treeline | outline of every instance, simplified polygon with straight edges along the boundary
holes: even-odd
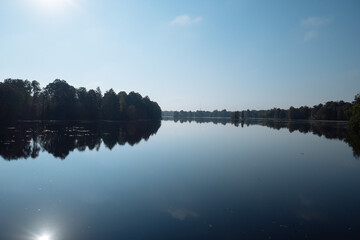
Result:
[[[211,112],[212,111],[182,111],[184,110],[178,111],[164,111],[162,114],[163,117],[172,117],[175,119],[182,119],[201,118],[227,118],[231,116],[231,112],[224,109],[225,110],[220,111],[216,110]]]
[[[360,93],[355,96],[354,105],[351,109],[349,115],[350,113],[350,120],[348,124],[349,128],[353,131],[358,133],[360,136]]]
[[[168,117],[176,119],[180,119],[209,118],[219,117],[239,119],[240,118],[260,118],[296,120],[327,120],[348,121],[352,114],[352,108],[358,102],[360,98],[358,94],[353,103],[341,101],[330,101],[323,104],[319,104],[312,107],[304,106],[298,107],[300,108],[291,107],[287,109],[274,108],[269,110],[249,110],[237,111],[233,112],[225,110],[220,111],[216,110],[211,112],[209,111],[164,111],[162,114],[163,117]]]
[[[161,119],[161,109],[157,103],[150,100],[149,97],[142,97],[139,93],[133,92],[127,93],[122,91],[116,94],[113,89],[107,91],[102,95],[100,88],[87,90],[85,87],[76,88],[68,84],[66,81],[57,79],[42,89],[37,81],[32,81],[17,79],[6,79],[2,84],[0,81],[0,121],[9,120],[118,120]]]
[[[262,118],[285,119],[292,119],[315,120],[338,120],[344,121],[349,120],[350,116],[350,110],[354,104],[348,102],[340,101],[336,102],[334,101],[330,101],[323,104],[319,104],[312,107],[302,106],[298,108],[292,107],[288,109],[275,108],[268,110],[249,110],[243,111],[245,118]]]

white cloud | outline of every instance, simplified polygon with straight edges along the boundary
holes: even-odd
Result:
[[[301,25],[306,27],[310,27],[312,28],[321,26],[329,24],[332,21],[328,18],[311,17],[304,19],[301,21]]]
[[[317,38],[318,34],[318,31],[314,30],[313,30],[306,32],[306,33],[304,37],[304,41],[309,41],[313,39]]]
[[[202,17],[198,17],[192,18],[189,16],[185,14],[183,15],[178,16],[169,23],[172,25],[179,25],[183,26],[192,25],[201,22],[203,20]]]

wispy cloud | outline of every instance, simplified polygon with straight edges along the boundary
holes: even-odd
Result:
[[[191,18],[191,17],[186,14],[178,16],[170,22],[171,25],[175,25],[186,26],[192,25],[200,22],[204,19],[203,18],[198,16],[198,17]]]
[[[313,30],[306,32],[304,37],[304,41],[309,41],[313,39],[317,38],[318,34],[318,31],[316,30]]]
[[[318,27],[329,24],[331,21],[332,20],[328,18],[310,17],[306,19],[304,19],[301,21],[301,25],[306,27],[313,28]]]
[[[313,17],[309,17],[300,21],[300,25],[306,29],[306,31],[304,37],[304,41],[309,41],[318,38],[319,34],[319,29],[323,26],[328,24],[331,23],[331,19],[329,18]]]

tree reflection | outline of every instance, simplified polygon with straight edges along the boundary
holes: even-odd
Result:
[[[336,139],[341,140],[345,142],[352,148],[354,156],[359,159],[360,155],[360,133],[355,132],[347,129],[347,122],[325,121],[320,121],[294,120],[290,121],[286,120],[262,119],[253,119],[249,118],[243,120],[233,121],[229,118],[194,118],[188,119],[167,119],[177,122],[183,123],[187,122],[223,124],[231,124],[237,127],[241,124],[241,127],[253,125],[259,125],[264,126],[278,130],[283,129],[287,129],[291,132],[298,131],[306,134],[311,133],[320,137],[324,137],[328,139]]]
[[[147,141],[151,135],[156,134],[161,125],[161,121],[132,121],[130,122],[85,122],[81,123],[65,122],[50,122],[44,123],[24,122],[11,125],[0,125],[0,155],[6,160],[15,160],[21,158],[34,158],[38,157],[41,151],[45,151],[58,158],[65,159],[73,150],[84,151],[87,149],[92,150],[99,150],[102,143],[109,149],[113,149],[117,145],[123,145],[128,144],[132,147],[143,139]],[[291,132],[298,131],[305,134],[310,133],[330,139],[336,139],[344,141],[351,147],[356,158],[360,158],[360,134],[346,129],[346,122],[306,121],[282,121],[267,119],[246,119],[240,122],[232,123],[236,126],[242,126],[259,125],[269,127],[278,130],[283,129],[287,129]],[[175,122],[186,123],[184,122],[210,123],[226,125],[231,123],[230,118],[193,118],[189,119],[174,120]]]
[[[246,119],[245,122],[248,125],[260,125],[268,127],[279,130],[283,128],[287,128],[291,132],[298,131],[306,134],[311,133],[320,137],[324,137],[328,139],[336,139],[341,140],[345,142],[352,148],[354,156],[359,159],[360,155],[360,135],[346,128],[347,122],[316,121],[280,121],[268,119]]]
[[[12,125],[0,126],[0,155],[6,160],[15,160],[21,158],[35,158],[39,156],[40,151],[45,151],[58,158],[65,159],[70,153],[76,149],[80,151],[99,149],[102,143],[108,148],[111,149],[118,144],[123,146],[127,143],[132,146],[138,143],[143,139],[148,140],[150,136],[156,134],[161,125],[161,121],[134,121],[130,122],[86,122],[82,123],[62,122],[53,122],[41,123],[27,122],[17,123]]]
[[[261,125],[276,129],[288,128],[290,132],[298,131],[302,133],[311,133],[320,137],[324,137],[328,139],[336,139],[341,140],[347,143],[351,147],[353,151],[354,157],[359,158],[360,156],[360,134],[356,132],[352,131],[347,128],[347,122],[316,121],[282,121],[258,119],[248,119],[249,125]]]
[[[203,123],[210,123],[226,125],[226,124],[230,123],[230,120],[227,118],[219,118],[213,117],[215,118],[210,118],[202,117],[204,118],[198,117],[200,118],[193,117],[195,118],[163,118],[163,120],[169,120],[182,123],[188,123],[186,122],[192,123],[190,122]]]

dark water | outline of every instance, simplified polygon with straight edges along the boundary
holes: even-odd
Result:
[[[271,121],[249,120],[235,126],[222,119],[215,124],[201,119],[202,123],[179,121],[120,123],[25,123],[0,126],[0,239],[46,240],[40,236],[48,235],[50,240],[95,239],[360,239],[360,179],[359,138],[346,131],[344,123],[275,122]]]

